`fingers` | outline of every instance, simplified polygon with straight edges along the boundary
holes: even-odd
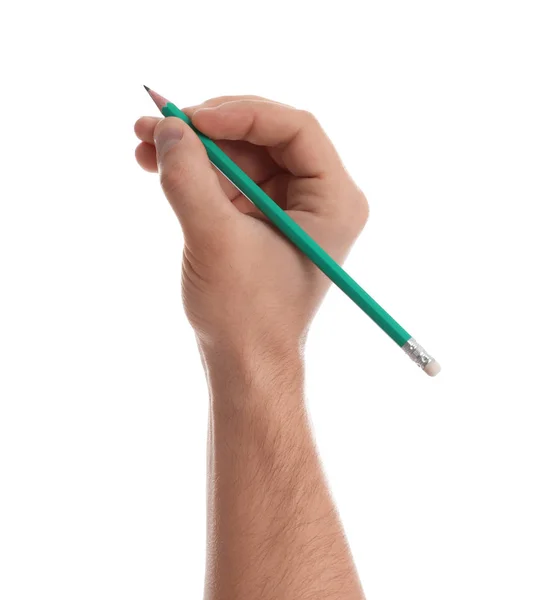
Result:
[[[136,135],[141,142],[137,147],[135,151],[135,156],[138,163],[143,169],[149,172],[157,172],[157,162],[153,136],[155,128],[161,119],[156,117],[142,117],[135,122],[134,130]]]
[[[199,105],[181,109],[190,116],[197,110],[201,108],[215,107],[227,102],[241,100],[255,100],[269,102],[283,106],[287,106],[286,105],[257,96],[223,96],[210,99]],[[144,116],[137,120],[134,129],[137,136],[141,141],[153,144],[153,136],[154,130],[161,117]]]
[[[193,124],[206,135],[217,140],[242,140],[256,145],[269,147],[271,155],[278,164],[294,175],[301,177],[319,177],[336,169],[340,168],[341,164],[335,149],[316,119],[308,112],[295,109],[285,105],[263,100],[246,100],[224,102],[214,107],[199,108],[192,113]]]
[[[214,97],[203,102],[202,104],[183,109],[183,111],[190,115],[200,108],[215,107],[228,102],[235,101],[248,100],[270,102],[275,104],[279,104],[283,106],[290,106],[285,104],[256,95],[228,95],[226,96]]]
[[[280,167],[273,160],[264,148],[253,146],[245,142],[221,140],[217,142],[221,149],[257,183],[265,181],[281,171]],[[154,117],[142,117],[135,123],[135,132],[137,136],[143,143],[139,145],[136,151],[136,159],[140,166],[147,171],[152,172],[157,171],[157,165],[154,146],[154,130],[161,119]],[[238,190],[218,171],[216,171],[221,185],[230,200],[236,199],[239,194]],[[146,149],[149,144],[152,150]]]
[[[366,199],[346,172],[332,144],[315,118],[309,113],[256,96],[223,96],[209,100],[198,106],[183,109],[193,120],[194,125],[216,141],[223,151],[268,192],[282,208],[325,214],[347,227],[357,228],[356,223],[362,224],[366,221],[368,212]],[[251,204],[216,170],[221,187],[240,212],[248,212]],[[153,142],[153,132],[160,119],[155,117],[144,117],[137,122],[135,129],[137,136],[147,144]],[[140,145],[137,149],[137,160],[143,168],[150,171],[156,169],[155,154]],[[299,179],[280,178],[282,173],[297,175]]]
[[[184,231],[187,242],[201,246],[209,241],[222,241],[225,236],[225,232],[239,215],[238,211],[231,204],[223,192],[202,144],[193,130],[180,119],[169,117],[159,122],[154,131],[154,135],[161,185],[166,196],[176,213]]]
[[[157,164],[155,147],[153,145],[143,142],[136,147],[135,153],[135,157],[139,165],[145,170],[149,172],[157,172]]]
[[[259,96],[250,95],[244,96],[222,96],[213,98],[206,101],[199,105],[184,108],[181,110],[190,117],[196,110],[202,108],[215,107],[227,102],[241,100],[255,100],[268,102],[272,102],[276,104],[282,104],[275,101],[268,100]],[[135,124],[134,130],[136,135],[141,141],[153,144],[153,134],[157,123],[163,118],[159,117],[146,116],[140,118]]]
[[[161,117],[157,117],[145,116],[147,117],[142,117],[136,121],[134,128],[135,134],[141,141],[153,144],[153,139],[154,131],[156,126],[162,119]]]

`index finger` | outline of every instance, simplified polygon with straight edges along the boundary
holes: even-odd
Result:
[[[315,117],[308,112],[270,101],[245,99],[225,102],[215,107],[200,108],[192,114],[193,125],[212,139],[243,140],[255,145],[266,146],[274,160],[293,175],[301,177],[319,177],[335,169],[341,165],[337,152]]]

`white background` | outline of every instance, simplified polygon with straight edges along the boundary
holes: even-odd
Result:
[[[461,2],[391,0],[380,2],[81,2],[5,3],[0,12],[1,87],[0,280],[0,596],[4,600],[201,598],[203,585],[206,388],[194,341],[179,301],[181,233],[154,177],[135,166],[133,123],[140,115],[157,113],[141,85],[145,83],[182,106],[223,94],[258,94],[313,111],[336,143],[349,170],[370,199],[372,218],[347,263],[347,270],[443,364],[441,376],[430,380],[347,298],[333,288],[313,328],[307,354],[309,404],[321,453],[369,599],[551,599],[553,595],[553,466],[551,236],[553,189],[553,22],[550,2],[473,0]]]

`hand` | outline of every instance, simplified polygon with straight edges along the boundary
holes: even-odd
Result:
[[[136,122],[135,131],[142,143],[136,149],[137,162],[147,171],[159,170],[162,187],[181,224],[185,239],[182,285],[185,310],[203,351],[228,349],[234,352],[257,354],[294,351],[301,349],[310,323],[331,282],[321,272],[268,222],[265,218],[228,180],[212,167],[202,144],[194,132],[180,119],[143,117]],[[342,262],[368,218],[368,202],[343,167],[335,149],[317,121],[310,113],[256,97],[244,96],[216,98],[184,111],[190,116],[195,127],[213,139],[277,203],[338,262]]]

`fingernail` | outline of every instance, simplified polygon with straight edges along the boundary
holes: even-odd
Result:
[[[166,120],[156,133],[154,141],[155,143],[158,159],[164,156],[170,148],[177,144],[183,138],[183,127],[169,122]]]

